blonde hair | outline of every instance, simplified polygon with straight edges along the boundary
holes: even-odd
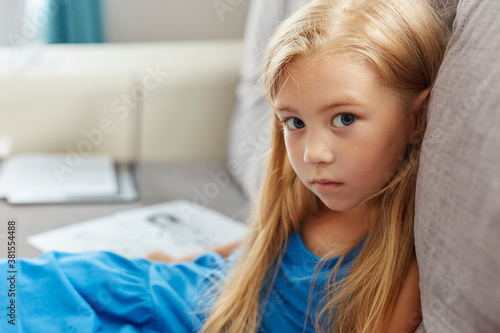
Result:
[[[432,87],[440,65],[450,31],[426,0],[318,0],[310,3],[288,18],[278,27],[267,48],[264,63],[264,80],[271,105],[274,101],[284,77],[290,72],[290,64],[303,58],[347,52],[353,61],[358,61],[368,65],[378,74],[381,83],[397,91],[408,107],[419,94]],[[426,126],[427,101],[424,101],[413,123],[415,129],[410,138],[406,155],[395,175],[389,176],[387,185],[365,202],[377,208],[368,217],[372,222],[361,251],[346,277],[336,282],[336,274],[343,259],[357,244],[350,244],[325,256],[324,261],[340,254],[340,259],[331,274],[327,287],[326,305],[319,311],[315,324],[317,332],[383,332],[409,266],[415,257],[413,231],[414,195],[419,159],[420,146]],[[228,277],[204,326],[204,332],[255,332],[259,326],[259,293],[267,273],[274,268],[273,262],[280,262],[290,233],[298,231],[300,221],[323,207],[318,198],[304,186],[295,173],[288,159],[279,120],[274,116],[269,166],[249,235],[241,249],[242,253]]]

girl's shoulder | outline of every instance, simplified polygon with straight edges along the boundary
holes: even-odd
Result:
[[[397,297],[392,315],[389,321],[387,332],[404,332],[402,331],[414,332],[420,323],[422,318],[420,300],[419,277],[419,271],[416,259],[414,259],[409,267],[405,277],[400,291]]]

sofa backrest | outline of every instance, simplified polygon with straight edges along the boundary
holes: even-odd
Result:
[[[203,41],[83,44],[51,44],[22,48],[0,47],[0,120],[0,145],[4,135],[11,138],[13,153],[38,152],[63,153],[74,151],[82,156],[86,151],[109,154],[118,161],[134,159],[136,145],[140,143],[141,159],[149,161],[176,161],[220,159],[226,155],[227,133],[235,99],[234,93],[239,77],[238,73],[243,52],[241,40],[210,40]],[[135,117],[141,109],[143,114],[140,120]],[[105,131],[101,123],[108,124]],[[139,124],[142,131],[135,132]]]
[[[500,63],[497,59],[500,54],[500,2],[496,0],[461,0],[458,5],[452,36],[431,98],[428,128],[424,139],[417,185],[417,192],[415,230],[417,257],[419,264],[423,322],[418,332],[500,332],[500,259],[498,242],[500,238]]]

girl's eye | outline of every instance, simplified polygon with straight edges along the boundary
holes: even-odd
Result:
[[[352,114],[346,113],[345,114],[341,114],[334,117],[333,119],[333,123],[335,127],[343,128],[351,125],[355,122],[356,118],[356,116]]]
[[[305,125],[303,121],[298,118],[294,117],[285,120],[285,122],[289,129],[296,130],[303,128]]]

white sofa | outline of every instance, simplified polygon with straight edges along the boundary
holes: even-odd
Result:
[[[0,101],[0,135],[12,136],[13,152],[41,151],[54,152],[67,150],[67,145],[74,149],[94,131],[99,129],[102,119],[110,120],[111,133],[107,133],[101,143],[94,145],[94,151],[110,153],[118,159],[129,159],[132,152],[130,140],[134,138],[134,104],[145,95],[140,134],[136,139],[140,142],[141,158],[147,161],[181,161],[225,158],[226,154],[228,128],[235,101],[235,90],[239,77],[239,68],[242,60],[243,44],[241,40],[217,40],[209,41],[136,43],[114,44],[67,44],[36,46],[24,49],[0,48],[0,87],[2,94]]]

